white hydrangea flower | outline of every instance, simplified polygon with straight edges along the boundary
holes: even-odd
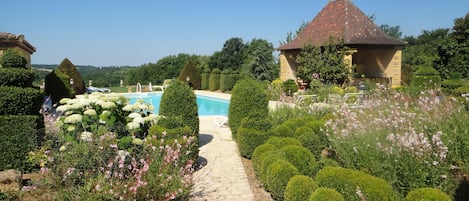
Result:
[[[129,130],[132,130],[140,128],[140,123],[136,122],[133,121],[133,122],[128,123],[127,126]]]
[[[85,106],[80,102],[75,102],[77,103],[72,104],[68,107],[70,107],[70,109],[75,110],[81,109]]]
[[[72,99],[68,98],[63,98],[58,102],[61,104],[67,104],[68,102],[69,101]]]
[[[159,118],[159,116],[155,114],[149,114],[148,117],[149,118],[152,120],[158,120]]]
[[[85,131],[81,133],[80,138],[81,140],[89,142],[92,141],[92,133],[90,132]]]
[[[144,103],[140,103],[138,106],[138,109],[143,110],[148,110],[149,107],[145,104]]]
[[[62,152],[66,150],[66,146],[64,145],[62,145],[59,149],[60,152]]]
[[[60,112],[64,112],[69,110],[70,108],[70,106],[68,105],[61,105],[57,107],[56,110],[56,111]]]
[[[107,102],[104,102],[100,105],[104,108],[102,109],[111,109],[116,107],[116,104],[114,102],[106,101]]]
[[[133,106],[130,104],[125,105],[122,109],[124,111],[128,111],[129,112],[133,111]]]
[[[145,122],[144,118],[140,116],[141,117],[136,117],[133,119],[133,123],[134,122],[141,124],[144,124]]]
[[[84,114],[90,116],[96,116],[97,114],[97,112],[93,109],[86,109],[88,110],[84,111]]]
[[[69,116],[64,119],[64,123],[71,123],[73,124],[82,122],[82,116],[78,114],[73,114]]]
[[[133,119],[136,118],[141,117],[141,114],[135,112],[130,114],[129,113],[128,117]]]

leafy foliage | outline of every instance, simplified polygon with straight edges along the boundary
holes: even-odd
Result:
[[[218,68],[221,70],[229,69],[236,70],[240,69],[245,59],[245,52],[246,46],[241,38],[235,38],[231,38],[226,41],[225,42],[221,51],[214,53],[210,59],[208,64],[211,69]]]
[[[246,49],[246,58],[243,63],[241,70],[242,73],[245,74],[258,81],[265,80],[271,81],[278,76],[278,67],[275,63],[275,59],[273,55],[274,48],[272,44],[265,40],[259,39],[253,39],[248,45]]]
[[[23,171],[30,170],[34,165],[25,161],[28,152],[33,151],[39,146],[42,141],[44,133],[37,128],[44,128],[44,123],[41,116],[35,115],[31,116],[9,115],[2,115],[0,118],[0,152],[2,153],[2,157],[0,157],[0,170],[9,169],[19,169]]]
[[[8,50],[4,51],[0,58],[0,67],[7,68],[22,68],[27,69],[27,62],[25,58],[21,56],[18,52],[12,49],[6,49]]]
[[[237,140],[240,152],[242,156],[247,158],[251,158],[253,152],[257,147],[265,142],[271,134],[270,135],[270,130],[272,126],[270,119],[244,118],[241,123],[240,127],[238,128],[237,135]]]
[[[80,73],[79,72],[71,61],[67,58],[65,58],[59,65],[56,70],[59,70],[66,75],[71,79],[73,79],[73,85],[71,82],[71,86],[76,95],[78,94],[82,94],[86,92],[86,88],[83,80]]]
[[[310,45],[304,47],[299,55],[296,60],[299,64],[298,69],[298,76],[308,83],[312,81],[313,78],[312,74],[318,74],[320,79],[324,82],[327,83],[339,84],[340,85],[348,81],[352,76],[352,70],[344,61],[344,55],[348,48],[342,44],[344,43],[333,43],[331,40],[330,44],[325,45],[321,47],[313,47]]]
[[[230,129],[232,133],[234,138],[236,138],[237,131],[241,124],[243,118],[263,119],[268,116],[268,103],[267,94],[263,86],[259,83],[251,79],[244,79],[237,82],[232,90],[232,94],[229,107],[228,116]]]
[[[35,75],[34,71],[30,70],[31,69],[0,68],[0,86],[13,86],[24,87],[28,87],[32,86],[32,85]]]
[[[165,91],[162,96],[159,109],[160,115],[165,116],[169,118],[173,117],[177,117],[182,118],[184,125],[190,127],[193,133],[193,135],[197,136],[199,132],[199,126],[198,107],[196,101],[196,97],[194,93],[190,87],[182,82],[173,80],[170,85]]]
[[[409,192],[407,196],[405,197],[405,201],[419,201],[423,200],[428,201],[451,201],[452,199],[447,194],[440,190],[435,188],[418,188],[420,189],[415,189]]]
[[[55,104],[59,102],[62,98],[71,98],[75,96],[75,94],[71,87],[68,76],[64,74],[59,70],[54,70],[46,76],[45,81],[45,92],[44,90],[45,95],[50,95],[52,99],[52,103]]]
[[[309,201],[345,201],[343,196],[338,192],[334,189],[329,188],[325,188],[321,187],[322,188],[319,188],[310,195]]]
[[[294,175],[289,181],[286,187],[285,194],[284,199],[285,197],[285,201],[307,201],[312,193],[313,192],[317,189],[317,185],[312,178],[307,176],[301,175]]]
[[[211,72],[210,69],[206,69],[204,70],[203,71],[201,77],[201,89],[203,90],[207,90],[209,89],[209,85],[210,73]]]
[[[188,84],[194,89],[200,89],[201,87],[201,76],[198,69],[196,67],[194,63],[190,60],[184,67],[180,73],[178,77],[179,80],[183,82],[187,82],[187,78],[188,76],[189,80]]]
[[[273,198],[277,200],[283,200],[285,192],[287,185],[291,178],[299,173],[296,167],[290,163],[284,160],[277,160],[271,164],[267,169],[267,178],[266,182],[267,188],[270,192]]]
[[[395,196],[391,186],[384,181],[384,180],[362,172],[355,170],[338,167],[326,167],[319,171],[316,177],[317,186],[331,188],[336,190],[344,196],[345,200],[351,201],[372,200],[392,201],[396,200],[396,196]]]
[[[39,115],[39,110],[41,107],[43,99],[43,94],[39,90],[32,88],[11,87],[7,86],[0,86],[0,115]]]
[[[216,68],[215,69],[214,68],[210,74],[209,81],[209,89],[210,91],[214,91],[220,89],[220,73],[221,73],[220,69]]]

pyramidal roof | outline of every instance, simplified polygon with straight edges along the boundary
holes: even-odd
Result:
[[[329,0],[328,4],[321,10],[318,14],[304,29],[296,38],[287,44],[279,47],[278,50],[284,50],[301,49],[307,44],[315,46],[321,46],[329,43],[330,39],[342,39],[346,45],[405,45],[406,42],[392,38],[386,34],[378,27],[360,10],[349,0]]]

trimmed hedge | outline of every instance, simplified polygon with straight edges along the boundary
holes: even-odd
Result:
[[[52,100],[52,104],[56,104],[57,103],[63,98],[74,98],[74,92],[71,87],[69,79],[70,79],[67,75],[63,74],[60,70],[55,70],[55,69],[45,77],[45,95],[50,95]]]
[[[201,76],[201,89],[204,90],[208,90],[209,88],[210,71],[209,69],[205,70],[204,70]]]
[[[283,92],[284,91],[288,96],[292,96],[294,93],[298,91],[298,86],[295,81],[296,80],[290,79],[285,81],[284,81],[282,85]]]
[[[199,132],[199,126],[198,107],[196,101],[196,97],[192,89],[187,85],[177,80],[173,80],[166,90],[164,92],[161,99],[159,110],[160,115],[165,116],[169,118],[175,118],[180,117],[185,125],[191,128],[193,135],[198,136]]]
[[[84,81],[81,76],[81,75],[72,62],[67,58],[65,58],[59,65],[56,69],[60,71],[72,79],[73,79],[73,86],[71,87],[75,94],[82,94],[86,92],[86,89]]]
[[[244,79],[237,82],[233,89],[229,107],[228,116],[230,129],[235,140],[236,138],[237,131],[241,124],[241,121],[245,118],[261,119],[265,119],[268,115],[269,111],[268,106],[269,101],[267,97],[267,93],[261,84],[254,80],[250,79]]]
[[[286,161],[285,157],[283,155],[279,154],[281,153],[277,150],[274,151],[266,152],[259,157],[259,164],[255,167],[257,167],[257,172],[261,182],[265,184],[267,184],[267,171],[271,164],[278,160],[284,160]]]
[[[317,190],[313,192],[309,198],[309,201],[345,201],[343,196],[338,192],[334,189],[328,188],[318,188]]]
[[[268,168],[266,174],[266,182],[267,188],[270,193],[275,200],[283,200],[285,192],[286,187],[290,179],[294,176],[299,174],[298,169],[294,165],[289,162],[285,160],[277,160],[271,164]]]
[[[39,111],[41,107],[43,100],[43,94],[39,90],[32,88],[11,87],[7,86],[0,86],[0,115],[8,115],[6,114],[15,115],[39,115]]]
[[[258,166],[260,163],[261,156],[265,153],[277,150],[277,147],[271,144],[263,144],[256,147],[252,154],[251,160],[253,165],[254,170],[258,171]]]
[[[316,164],[316,161],[314,156],[308,149],[301,146],[291,145],[290,146],[286,146],[280,149],[280,152],[284,155],[288,162],[292,163],[298,170],[301,174],[307,175],[310,171]]]
[[[360,171],[338,167],[326,167],[319,171],[315,178],[315,180],[320,187],[324,187],[336,189],[340,193],[344,196],[345,200],[350,201],[360,201],[364,199],[368,201],[392,201],[396,200],[396,196],[392,189],[391,185],[387,184],[383,179],[370,175]]]
[[[0,170],[14,168],[12,169],[29,170],[32,165],[28,163],[26,159],[28,152],[33,151],[43,141],[44,133],[44,124],[42,116],[33,115],[29,116],[9,115],[0,116],[0,152],[2,155],[0,158]]]
[[[304,201],[308,200],[311,194],[317,189],[317,185],[312,178],[307,176],[301,175],[294,175],[289,181],[286,187],[284,198],[285,198],[285,201]]]
[[[265,141],[269,136],[269,132],[251,128],[240,127],[237,132],[237,139],[240,152],[243,157],[250,159],[252,156],[253,151],[260,145],[264,143]]]
[[[430,89],[437,88],[441,86],[441,78],[437,70],[429,66],[421,66],[415,73],[415,77],[412,79],[411,84],[412,86],[417,87],[423,89]]]
[[[233,81],[229,80],[231,79],[230,74],[232,73],[230,69],[226,69],[222,71],[220,77],[220,90],[223,92],[231,90],[234,85],[234,83],[230,87],[230,84]],[[227,82],[231,82],[229,83]]]
[[[340,167],[339,163],[336,161],[332,159],[328,158],[321,158],[312,168],[311,166],[311,170],[307,175],[313,178],[315,178],[317,173],[322,169],[325,167]]]
[[[298,146],[302,146],[301,142],[296,139],[292,138],[284,137],[270,137],[266,142],[266,144],[271,144],[278,148],[279,149],[287,146],[294,145]]]
[[[196,66],[192,61],[188,61],[188,62],[181,71],[178,77],[179,80],[183,82],[187,82],[187,77],[188,75],[190,79],[189,81],[189,85],[194,89],[201,89],[201,79],[202,79],[199,71]]]
[[[420,189],[415,189],[410,191],[405,198],[405,201],[451,201],[452,199],[445,193],[439,189],[433,188],[418,188]]]
[[[7,49],[7,50],[3,52],[3,53],[0,57],[0,67],[7,68],[21,68],[26,69],[28,68],[27,64],[27,60],[16,51],[13,49]]]
[[[28,87],[32,87],[32,84],[35,78],[35,72],[29,69],[11,68],[0,68],[0,86],[7,86]]]
[[[211,91],[215,91],[219,89],[220,89],[220,76],[221,70],[217,68],[214,68],[210,74],[209,81],[209,90]]]

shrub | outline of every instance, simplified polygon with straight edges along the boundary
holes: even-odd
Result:
[[[256,147],[252,154],[251,160],[253,165],[253,167],[257,172],[258,170],[258,168],[257,168],[260,163],[261,156],[265,153],[270,152],[278,149],[277,148],[277,147],[271,144],[263,144]]]
[[[288,137],[293,138],[294,136],[294,130],[292,130],[289,126],[282,124],[273,129],[273,131],[272,131],[274,136],[283,137]]]
[[[259,158],[259,163],[256,167],[258,168],[257,171],[259,177],[263,184],[267,185],[267,175],[268,177],[267,171],[271,164],[278,160],[284,160],[286,161],[285,157],[278,151],[272,151],[262,154]]]
[[[76,94],[82,94],[86,92],[86,89],[85,84],[81,76],[81,75],[74,65],[69,59],[65,58],[59,65],[57,68],[57,69],[66,75],[71,79],[73,79],[73,84],[71,87],[75,93]]]
[[[319,171],[315,178],[318,186],[323,187],[331,188],[335,189],[341,193],[347,201],[360,201],[364,199],[371,201],[377,200],[376,201],[396,200],[392,187],[388,184],[382,179],[373,176],[360,171],[338,167],[326,167]]]
[[[436,70],[430,66],[422,66],[415,72],[415,76],[412,80],[411,84],[413,87],[417,87],[421,89],[431,89],[440,87],[441,83],[441,78],[437,70]]]
[[[27,69],[27,60],[23,57],[16,51],[12,49],[6,49],[8,50],[4,51],[0,58],[0,67],[7,68],[22,68]]]
[[[243,118],[263,119],[267,117],[269,112],[268,107],[268,101],[266,92],[261,84],[251,79],[245,79],[237,82],[233,89],[229,107],[228,116],[230,129],[232,133],[234,138],[236,139],[236,133],[240,125]]]
[[[2,153],[2,157],[0,157],[0,170],[7,169],[19,169],[23,171],[28,170],[32,167],[32,164],[27,162],[26,157],[30,151],[34,151],[39,146],[43,139],[43,132],[44,125],[42,116],[29,116],[9,115],[0,116],[0,153]]]
[[[226,69],[222,71],[220,77],[220,90],[223,92],[231,90],[234,85],[235,84],[231,81],[232,76],[231,78],[230,74],[231,76],[231,71],[230,69]],[[233,85],[231,85],[232,83]]]
[[[302,147],[303,146],[289,145],[291,146],[286,146],[280,149],[280,152],[285,156],[286,160],[295,166],[301,174],[307,175],[310,171],[312,169],[310,168],[315,166],[316,162],[314,155],[306,148]]]
[[[4,86],[0,86],[0,94],[1,92],[0,101],[0,115],[10,114],[11,115],[39,115],[39,110],[41,107],[43,99],[43,95],[39,90],[31,88],[12,87]]]
[[[266,142],[266,144],[271,144],[278,148],[278,149],[282,148],[286,146],[294,145],[298,146],[302,146],[301,142],[296,139],[292,138],[276,137],[270,137]]]
[[[318,188],[313,192],[309,198],[309,201],[345,201],[343,196],[338,192],[334,189],[328,188]]]
[[[214,68],[210,74],[209,81],[209,90],[211,91],[215,91],[219,89],[220,89],[220,76],[221,70],[217,68]]]
[[[287,80],[283,82],[283,86],[282,88],[287,95],[289,96],[293,96],[294,93],[298,91],[298,87],[296,83],[293,79],[288,79],[290,80]]]
[[[267,139],[269,135],[268,132],[260,130],[249,128],[240,127],[237,132],[237,139],[240,152],[243,157],[250,159],[255,148],[260,145]]]
[[[405,198],[405,201],[423,201],[421,200],[430,201],[451,201],[452,199],[445,193],[439,189],[433,188],[421,188],[417,189],[411,190]]]
[[[179,81],[173,81],[169,87],[165,90],[161,98],[160,106],[159,111],[160,115],[165,116],[170,118],[177,117],[181,117],[183,121],[184,125],[188,126],[193,130],[193,135],[197,136],[199,132],[199,126],[198,107],[196,101],[196,97],[194,93],[191,88],[187,85]]]
[[[57,103],[63,98],[72,98],[76,95],[75,94],[70,85],[69,77],[68,76],[64,74],[59,70],[54,69],[54,70],[45,77],[45,95],[50,95],[52,100],[52,104],[56,104]]]
[[[202,74],[201,79],[201,88],[202,90],[206,90],[209,89],[209,85],[210,73],[210,69],[205,69]]]
[[[198,69],[192,61],[188,61],[188,62],[181,71],[178,77],[178,79],[182,82],[187,82],[187,77],[189,77],[189,82],[188,84],[194,89],[201,89],[201,79],[202,79]]]
[[[267,188],[270,193],[275,200],[283,200],[285,192],[286,187],[290,179],[294,176],[298,174],[299,174],[299,172],[295,166],[288,162],[284,160],[277,160],[271,164],[268,168],[266,174],[267,174],[266,181]]]
[[[340,167],[339,163],[336,161],[332,159],[328,158],[321,158],[320,160],[311,167],[311,170],[307,175],[313,178],[315,178],[317,173],[322,169],[325,167]]]
[[[285,201],[304,201],[308,200],[311,194],[317,189],[317,185],[312,178],[307,176],[301,175],[296,175],[291,178],[287,184],[285,191],[285,196],[284,194]]]
[[[271,121],[268,119],[258,119],[244,118],[237,132],[237,140],[240,151],[242,156],[247,158],[251,158],[253,152],[256,147],[264,143],[270,135]]]
[[[0,86],[7,86],[28,87],[32,87],[32,84],[35,78],[35,74],[34,71],[27,69],[6,68],[5,68],[0,68]]]

